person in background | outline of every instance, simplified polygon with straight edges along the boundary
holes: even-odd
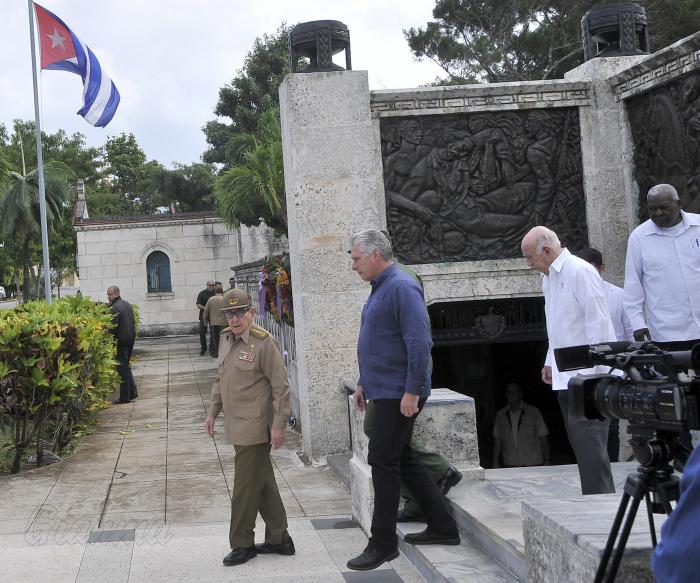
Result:
[[[107,298],[113,313],[114,326],[111,333],[116,337],[117,345],[116,357],[118,362],[117,370],[120,378],[120,390],[119,399],[114,401],[114,405],[128,403],[139,396],[130,366],[130,360],[136,336],[135,319],[132,306],[121,298],[119,286],[110,286],[107,290]]]
[[[634,341],[632,325],[623,307],[623,300],[624,290],[604,280],[603,283],[607,305],[609,310],[617,341]],[[619,430],[619,419],[614,418],[610,420],[607,448],[610,462],[619,462],[620,439]],[[602,254],[597,249],[588,247],[575,254],[594,266],[602,278],[605,270]]]
[[[208,300],[204,310],[203,319],[206,326],[208,326],[211,332],[211,357],[218,357],[220,336],[222,330],[228,325],[224,311],[222,311],[225,305],[223,286],[219,285],[215,285],[215,295]]]
[[[503,459],[502,467],[521,467],[543,465],[549,465],[549,456],[548,429],[538,408],[523,402],[523,387],[517,383],[511,382],[506,387],[505,394],[508,405],[497,412],[494,425],[494,443],[493,466],[497,468],[501,467],[500,458],[501,454]]]
[[[212,280],[208,280],[205,289],[199,292],[196,302],[196,305],[199,311],[199,326],[200,348],[200,356],[204,355],[207,350],[207,327],[203,320],[203,314],[208,300],[214,295],[215,282]]]

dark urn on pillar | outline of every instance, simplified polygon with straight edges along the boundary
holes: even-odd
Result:
[[[318,20],[299,24],[292,29],[289,34],[289,48],[290,68],[292,73],[330,72],[335,71],[351,70],[350,34],[346,25],[341,22],[332,20]],[[332,56],[344,50],[345,54],[346,68],[342,67],[333,63]],[[296,65],[299,57],[307,57],[311,63],[301,71],[296,71]]]
[[[622,4],[613,4],[589,10],[581,20],[584,57],[585,61],[598,57],[610,57],[649,54],[649,37],[647,27],[647,13],[643,7],[635,3],[626,3]]]

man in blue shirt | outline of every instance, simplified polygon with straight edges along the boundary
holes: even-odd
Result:
[[[399,556],[396,529],[401,479],[406,484],[426,516],[427,528],[422,532],[406,535],[403,540],[412,544],[460,544],[459,534],[441,492],[418,459],[410,444],[415,420],[430,394],[430,354],[432,339],[422,291],[418,283],[394,264],[391,243],[379,230],[365,230],[354,235],[351,240],[352,269],[364,280],[371,283],[372,291],[363,309],[358,344],[358,360],[360,376],[354,398],[357,409],[363,411],[366,407],[366,399],[374,400],[375,416],[369,444],[368,461],[371,467],[375,497],[370,540],[364,551],[346,564],[354,570],[371,570]]]

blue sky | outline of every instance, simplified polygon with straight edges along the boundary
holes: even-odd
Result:
[[[319,19],[341,20],[350,28],[353,70],[368,70],[371,89],[411,87],[427,83],[440,75],[439,67],[429,62],[416,63],[404,39],[402,29],[424,25],[430,18],[435,0],[300,0],[296,2],[277,0],[148,0],[45,0],[39,3],[62,18],[78,37],[92,49],[119,89],[122,99],[120,107],[111,123],[105,129],[93,128],[75,113],[81,106],[82,84],[79,77],[66,72],[46,71],[41,74],[41,104],[43,129],[49,133],[63,127],[68,133],[82,132],[90,145],[102,145],[107,137],[132,131],[148,157],[169,166],[172,162],[189,163],[197,161],[207,146],[201,128],[213,115],[219,88],[230,81],[241,66],[256,37],[274,32],[283,20],[290,24]],[[34,119],[27,1],[23,0],[0,0],[0,32],[6,47],[0,58],[0,121],[9,126],[14,118]]]

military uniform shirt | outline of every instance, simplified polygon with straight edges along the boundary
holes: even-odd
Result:
[[[274,340],[267,331],[253,323],[248,330],[237,338],[229,328],[224,329],[221,336],[218,359],[219,371],[212,388],[209,415],[214,419],[222,409],[224,413],[224,427],[227,435],[234,445],[252,445],[270,442],[270,428],[284,430],[289,414],[289,401],[290,395],[286,371],[281,354]]]

